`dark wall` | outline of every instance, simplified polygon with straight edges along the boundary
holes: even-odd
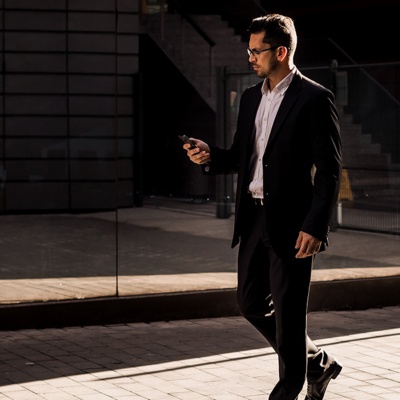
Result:
[[[178,139],[177,134],[185,134],[189,136],[201,138],[209,142],[215,140],[216,119],[215,113],[148,35],[141,35],[140,40],[140,69],[143,82],[143,182],[144,194],[148,195],[187,196],[204,197],[213,191],[213,179],[208,178],[203,175],[199,166],[191,163],[182,147],[183,143]]]
[[[187,12],[195,14],[221,14],[235,29],[237,34],[241,34],[246,38],[245,33],[251,19],[265,13],[281,13],[289,16],[294,19],[300,39],[315,39],[329,37],[339,44],[353,59],[359,63],[393,61],[399,61],[399,52],[392,47],[398,42],[398,0],[307,0],[300,2],[292,0],[221,0],[217,1],[207,0],[196,1],[190,0],[177,0]],[[321,51],[317,47],[314,51]]]
[[[138,70],[138,8],[136,2],[119,1],[117,20],[113,2],[102,0],[91,2],[50,0],[32,1],[27,0],[1,1],[1,19],[3,23],[1,41],[2,73],[0,141],[0,209],[7,212],[37,210],[66,210],[116,208],[116,194],[118,178],[118,205],[132,205],[132,143],[134,119],[133,76]],[[118,114],[118,127],[115,121]]]

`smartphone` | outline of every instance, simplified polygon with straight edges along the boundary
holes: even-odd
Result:
[[[179,138],[185,143],[187,143],[191,145],[192,146],[188,149],[192,149],[197,147],[194,141],[190,140],[188,136],[184,135],[178,135]]]

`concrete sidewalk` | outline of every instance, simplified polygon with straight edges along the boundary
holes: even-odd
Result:
[[[3,331],[0,336],[0,399],[17,400],[155,400],[266,400],[277,379],[277,359],[272,349],[268,347],[258,332],[241,317],[194,319],[167,322],[137,323],[35,330]],[[309,314],[309,334],[316,342],[337,357],[344,365],[342,373],[329,386],[324,400],[400,400],[400,306],[358,311],[344,311],[314,312]],[[299,399],[304,400],[305,387]]]
[[[151,321],[169,319],[226,316],[237,315],[235,295],[237,248],[230,249],[233,218],[217,219],[210,211],[210,204],[203,212],[154,206],[118,210],[118,271],[115,266],[116,242],[116,212],[111,212],[71,215],[44,215],[2,216],[0,263],[1,267],[0,318],[0,329],[16,329],[103,323]],[[330,233],[330,245],[326,251],[318,255],[312,277],[310,311],[391,306],[400,304],[400,239],[396,237],[338,230]]]
[[[110,241],[113,237],[115,216],[111,212],[74,216],[30,216],[23,219],[23,230],[15,230],[21,221],[13,216],[2,216],[4,237],[2,266],[8,279],[3,279],[1,296],[38,297],[38,302],[30,305],[12,304],[0,306],[0,325],[15,320],[27,326],[48,324],[60,328],[1,330],[0,335],[0,400],[111,400],[174,400],[266,400],[277,379],[277,357],[255,330],[239,315],[201,318],[202,314],[224,315],[218,307],[235,304],[236,250],[229,249],[233,218],[222,220],[206,215],[166,210],[159,207],[119,210],[121,258],[119,297],[115,297],[115,270],[109,268]],[[347,231],[331,232],[331,244],[327,252],[318,255],[311,291],[311,302],[340,301],[343,307],[350,295],[369,300],[370,307],[344,311],[312,311],[309,315],[309,334],[315,341],[333,354],[345,365],[342,373],[329,386],[325,400],[400,400],[400,307],[399,303],[400,249],[398,238]],[[52,277],[33,267],[36,261],[32,256],[30,268],[26,268],[26,255],[13,264],[22,245],[32,255],[44,246],[52,257]],[[376,303],[390,289],[398,301],[395,306],[376,308]],[[63,251],[68,251],[75,263],[64,264]],[[90,324],[97,318],[101,320],[104,313],[109,323]],[[15,270],[6,270],[9,265],[17,265]]]

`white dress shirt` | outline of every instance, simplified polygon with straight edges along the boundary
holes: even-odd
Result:
[[[263,198],[263,157],[269,138],[272,126],[286,91],[291,82],[294,75],[295,68],[293,68],[291,72],[270,91],[268,85],[268,79],[265,79],[261,89],[262,95],[261,101],[256,115],[255,122],[256,133],[253,153],[251,162],[253,167],[253,178],[249,186],[249,192],[251,192],[253,198]]]

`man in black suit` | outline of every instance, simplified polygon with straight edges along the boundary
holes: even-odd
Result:
[[[338,194],[341,172],[341,142],[338,115],[333,94],[324,87],[302,75],[294,64],[293,59],[297,43],[296,29],[291,18],[276,13],[253,19],[249,29],[249,61],[258,77],[263,79],[260,83],[245,90],[241,98],[236,132],[230,149],[213,147],[198,139],[192,138],[197,147],[191,150],[187,144],[183,145],[192,162],[201,164],[206,174],[219,174],[238,173],[233,241],[232,248],[240,242],[238,257],[238,303],[242,314],[268,341],[277,353],[279,362],[279,380],[269,396],[270,400],[297,400],[306,378],[308,382],[306,400],[321,400],[331,379],[335,379],[342,369],[341,364],[325,351],[317,347],[307,335],[307,310],[311,273],[315,255],[328,244],[329,226]]]

